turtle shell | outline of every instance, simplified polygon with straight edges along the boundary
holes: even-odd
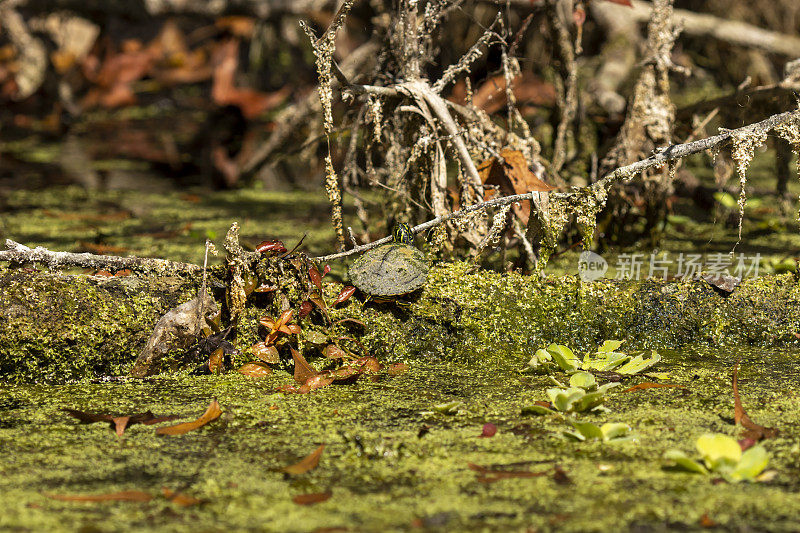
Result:
[[[348,273],[353,284],[364,293],[374,296],[398,296],[412,292],[423,286],[427,281],[428,266],[423,253],[419,250],[409,245],[398,243],[391,243],[374,249],[367,252],[354,261],[350,267]]]

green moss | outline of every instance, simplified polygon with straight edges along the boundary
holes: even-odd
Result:
[[[567,425],[555,418],[521,416],[521,407],[543,397],[547,380],[504,370],[488,359],[465,365],[431,360],[413,363],[406,375],[328,388],[309,395],[276,395],[273,388],[292,379],[282,371],[262,381],[233,375],[214,377],[164,377],[130,383],[0,387],[4,460],[0,464],[0,489],[7,497],[0,528],[41,530],[116,529],[121,523],[129,530],[188,530],[200,524],[211,530],[257,529],[306,531],[335,526],[367,531],[411,528],[415,522],[438,530],[556,528],[567,531],[695,528],[704,513],[724,528],[791,529],[800,511],[797,452],[791,448],[797,440],[799,415],[790,368],[797,353],[756,350],[719,352],[691,349],[669,353],[661,370],[670,371],[670,381],[687,387],[610,394],[611,415],[585,417],[595,422],[623,421],[633,426],[639,442],[615,445],[570,442],[560,435]],[[662,452],[671,448],[690,450],[697,436],[710,430],[733,434],[729,370],[718,363],[743,355],[742,398],[755,421],[781,428],[781,436],[764,443],[772,455],[769,467],[779,473],[773,483],[737,486],[712,483],[711,478],[663,470]],[[226,410],[221,420],[181,437],[157,437],[151,426],[133,425],[120,439],[104,424],[81,425],[58,410],[65,407],[120,414],[150,409],[157,414],[179,413],[188,419],[199,415],[214,395]],[[142,490],[158,495],[163,485],[208,501],[200,507],[179,508],[158,497],[149,503],[80,504],[51,500],[42,493],[73,494]],[[468,463],[499,469],[546,472],[542,477],[505,479],[492,484],[480,483]],[[280,470],[325,443],[321,465],[307,474],[287,479]],[[297,494],[332,491],[332,499],[312,507],[298,506],[290,499]],[[458,415],[426,414],[434,405],[455,400],[463,403]],[[496,424],[500,430],[494,438],[477,438],[484,421]],[[557,464],[567,473],[570,483],[555,482],[553,467]],[[626,386],[647,378],[627,378]]]

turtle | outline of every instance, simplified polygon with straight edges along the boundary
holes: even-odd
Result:
[[[348,271],[352,283],[371,300],[377,303],[391,301],[420,289],[426,282],[429,267],[424,254],[413,246],[413,234],[408,224],[400,223],[393,229],[392,242],[373,249],[366,252],[353,262]]]

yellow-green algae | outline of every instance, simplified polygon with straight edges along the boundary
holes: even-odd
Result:
[[[344,527],[359,531],[410,530],[419,525],[428,530],[526,530],[596,531],[697,529],[704,514],[726,529],[793,531],[800,519],[797,380],[796,353],[771,350],[728,350],[689,349],[669,353],[660,369],[670,372],[670,382],[688,387],[610,394],[610,415],[586,417],[595,422],[622,421],[633,425],[639,442],[616,445],[568,442],[559,435],[567,425],[553,417],[521,416],[521,408],[543,398],[547,378],[520,375],[489,360],[468,365],[431,360],[414,362],[407,373],[392,378],[331,387],[306,395],[276,395],[273,388],[292,379],[282,371],[260,381],[235,375],[196,377],[164,376],[146,381],[52,386],[2,386],[0,405],[0,490],[4,495],[4,511],[0,516],[0,529],[21,531],[66,530],[186,531],[190,530],[311,531],[325,527]],[[779,437],[765,441],[776,476],[769,484],[716,484],[708,477],[664,470],[663,452],[671,448],[690,449],[698,435],[711,431],[735,435],[729,371],[739,354],[744,358],[740,384],[744,402],[755,421],[782,429]],[[120,439],[104,424],[81,425],[58,410],[65,407],[122,414],[150,409],[157,414],[199,415],[215,395],[226,410],[220,421],[180,437],[156,437],[153,427],[134,425]],[[158,494],[163,486],[207,500],[202,506],[181,508],[159,498],[147,503],[74,503],[51,500],[43,494],[94,494],[137,489]],[[544,477],[506,479],[490,484],[480,483],[468,463],[495,468],[549,472]],[[305,475],[288,478],[280,471],[321,445],[327,445],[319,466]],[[331,499],[310,508],[293,504],[293,495],[331,491]],[[426,414],[434,405],[455,400],[463,402],[457,415]],[[495,423],[500,430],[494,438],[477,438],[485,421]],[[571,482],[559,484],[552,475],[555,464],[563,468]],[[626,386],[648,378],[627,378]]]

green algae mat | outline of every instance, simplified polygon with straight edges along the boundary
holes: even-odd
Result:
[[[652,381],[653,375],[613,376],[623,383],[605,398],[606,413],[574,415],[584,422],[623,422],[633,429],[626,439],[577,441],[564,434],[572,428],[561,416],[536,416],[529,407],[547,399],[546,389],[553,386],[550,376],[530,375],[493,361],[466,366],[429,358],[410,363],[406,372],[393,375],[383,372],[350,384],[336,385],[308,394],[276,394],[274,390],[292,379],[281,371],[259,380],[238,375],[173,377],[59,385],[0,386],[0,492],[5,497],[0,529],[12,531],[379,531],[394,530],[625,531],[697,530],[701,529],[795,531],[800,527],[800,417],[797,352],[760,349],[688,349],[666,353],[652,370],[668,388],[634,387]],[[697,438],[710,432],[740,437],[742,428],[734,425],[733,368],[741,360],[738,381],[742,404],[755,423],[778,429],[778,434],[759,443],[768,452],[768,464],[757,480],[734,483],[715,473],[689,473],[663,457],[668,450],[681,450],[694,457]],[[176,422],[129,425],[120,437],[107,423],[83,424],[61,409],[117,414],[151,411],[156,416],[179,415],[182,421],[198,418],[214,397],[222,407],[221,417],[184,435],[158,435],[156,429]],[[124,498],[107,501],[63,501],[86,497]],[[303,459],[321,449],[317,464]]]

